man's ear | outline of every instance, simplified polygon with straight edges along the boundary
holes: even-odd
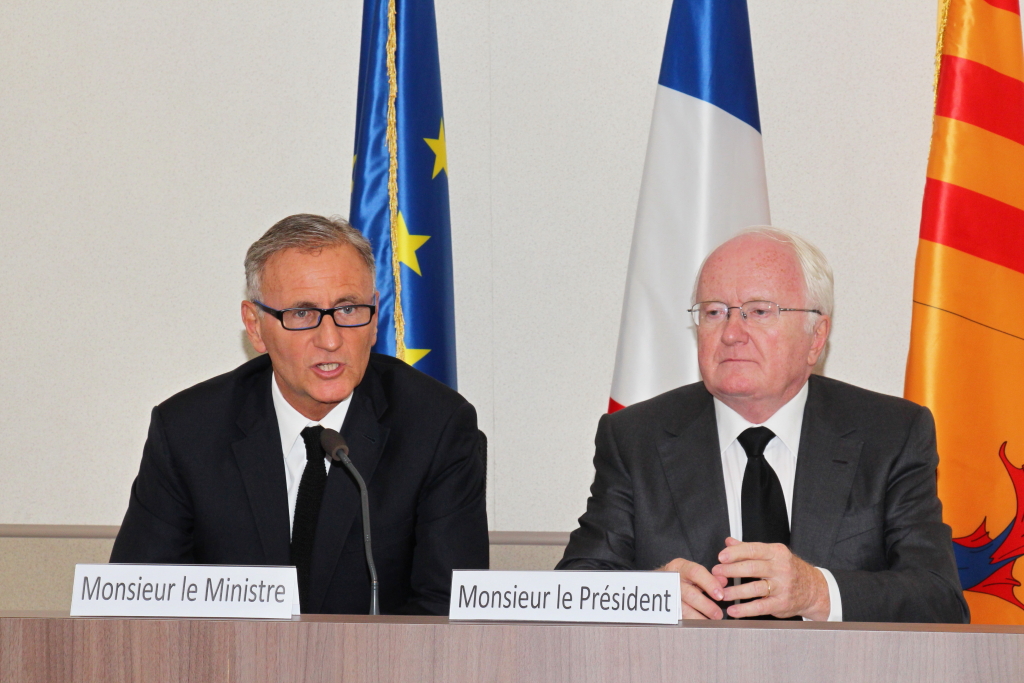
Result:
[[[380,297],[379,292],[375,291],[374,294],[374,303],[377,308],[377,314],[375,314],[371,322],[372,327],[373,327],[371,335],[372,338],[370,343],[371,347],[376,344],[378,329],[378,325],[380,305]]]
[[[814,327],[811,347],[808,356],[808,365],[813,367],[818,361],[823,352],[829,336],[831,324],[831,318],[827,315],[820,315]]]
[[[241,305],[241,313],[243,324],[245,325],[246,333],[251,344],[258,353],[265,353],[267,350],[266,344],[262,341],[261,326],[262,319],[256,305],[249,301],[243,301]]]

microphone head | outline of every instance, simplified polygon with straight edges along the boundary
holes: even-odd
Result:
[[[320,440],[321,444],[325,451],[332,460],[336,462],[340,462],[348,458],[349,450],[346,441],[336,430],[326,428],[322,431]]]

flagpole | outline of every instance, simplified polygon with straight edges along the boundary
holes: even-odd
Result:
[[[389,156],[388,188],[390,221],[391,261],[395,292],[394,296],[395,356],[404,362],[406,354],[404,335],[405,331],[405,323],[401,300],[402,283],[398,247],[398,150],[396,104],[398,91],[396,61],[397,36],[396,31],[396,7],[395,0],[388,0],[388,37],[386,45],[386,60],[389,90],[387,110],[387,123],[386,138]]]

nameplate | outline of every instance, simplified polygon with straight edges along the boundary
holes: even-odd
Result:
[[[469,571],[455,570],[453,576],[449,620],[502,621],[600,622],[657,624],[677,624],[681,617],[679,574],[672,572],[586,571]]]
[[[103,564],[77,564],[70,616],[173,617],[198,617],[288,619],[299,613],[296,572],[295,567],[262,566]]]

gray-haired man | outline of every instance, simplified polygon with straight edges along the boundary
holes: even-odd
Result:
[[[263,565],[296,565],[303,613],[367,613],[371,590],[363,549],[358,488],[345,470],[326,461],[318,437],[323,427],[340,431],[369,490],[374,559],[379,576],[381,613],[447,613],[452,568],[487,568],[488,548],[484,493],[483,435],[477,430],[475,408],[454,391],[396,359],[371,353],[377,322],[373,256],[366,238],[344,221],[303,214],[282,219],[249,249],[246,259],[247,300],[242,302],[242,315],[249,341],[262,355],[232,371],[180,392],[154,409],[140,468],[111,558],[111,562]]]
[[[811,374],[826,344],[832,322],[832,274],[821,252],[798,236],[772,228],[751,229],[717,248],[702,265],[692,305],[702,382],[684,386],[602,418],[597,432],[596,475],[587,508],[567,547],[560,569],[661,569],[680,572],[683,618],[763,617],[858,621],[968,621],[968,612],[959,583],[949,527],[943,524],[936,488],[935,428],[929,410],[905,401]]]

